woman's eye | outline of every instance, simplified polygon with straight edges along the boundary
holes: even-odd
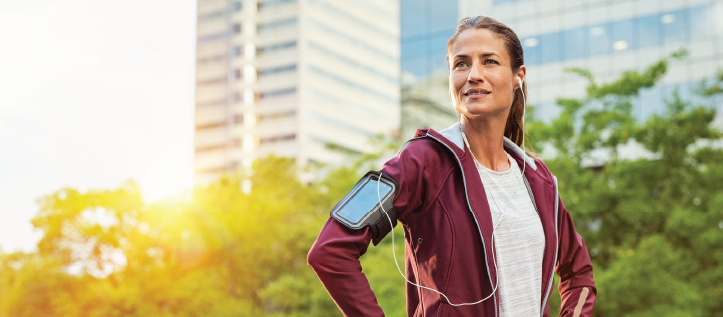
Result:
[[[486,59],[488,60],[485,60],[484,64],[497,64],[499,63],[495,60],[491,59]]]
[[[467,66],[467,62],[461,61],[460,61],[456,63],[455,66],[456,67],[465,67]]]

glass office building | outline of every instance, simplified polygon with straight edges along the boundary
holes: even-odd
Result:
[[[554,100],[559,97],[580,97],[584,95],[587,80],[564,71],[568,67],[588,68],[599,82],[613,80],[625,70],[634,69],[639,70],[684,47],[689,53],[689,57],[671,63],[667,73],[657,87],[643,91],[634,111],[639,120],[664,109],[663,101],[679,86],[681,94],[688,94],[691,87],[702,79],[712,77],[723,64],[723,2],[715,0],[689,0],[685,1],[651,0],[626,1],[610,0],[460,0],[452,4],[442,1],[425,1],[428,9],[444,6],[457,11],[456,20],[447,22],[446,28],[439,25],[442,18],[450,19],[447,9],[436,9],[436,19],[405,19],[405,14],[421,9],[414,8],[416,1],[402,1],[402,78],[414,78],[414,85],[427,85],[431,82],[446,83],[446,69],[444,63],[446,42],[460,18],[470,16],[483,15],[492,17],[510,26],[519,36],[525,52],[525,63],[528,67],[529,102],[536,106],[536,117],[548,121],[560,114]],[[436,95],[429,97],[433,89],[422,89],[428,99],[435,100],[449,108],[448,93],[445,87],[434,91]],[[413,41],[410,35],[421,36],[409,30],[429,30],[424,34],[425,42]],[[403,90],[403,100],[414,100],[409,96],[405,96]],[[427,23],[426,29],[414,24]],[[436,38],[444,32],[446,39]]]

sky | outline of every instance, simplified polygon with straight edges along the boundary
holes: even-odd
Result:
[[[39,208],[35,200],[65,187],[85,191],[91,189],[112,189],[131,179],[139,184],[146,201],[155,201],[165,197],[178,195],[191,188],[193,181],[193,119],[194,99],[196,2],[192,0],[62,0],[38,0],[34,1],[0,1],[0,161],[0,247],[3,252],[34,251],[42,233],[35,230],[30,222]]]

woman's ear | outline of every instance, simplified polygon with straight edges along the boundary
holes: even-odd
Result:
[[[523,65],[522,64],[516,74],[518,81],[519,86],[518,88],[522,89],[523,83],[525,82],[526,78],[526,67]]]

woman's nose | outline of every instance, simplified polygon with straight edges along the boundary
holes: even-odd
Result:
[[[474,63],[471,68],[470,66],[470,71],[468,75],[468,82],[483,81],[484,81],[483,72],[481,65]]]

